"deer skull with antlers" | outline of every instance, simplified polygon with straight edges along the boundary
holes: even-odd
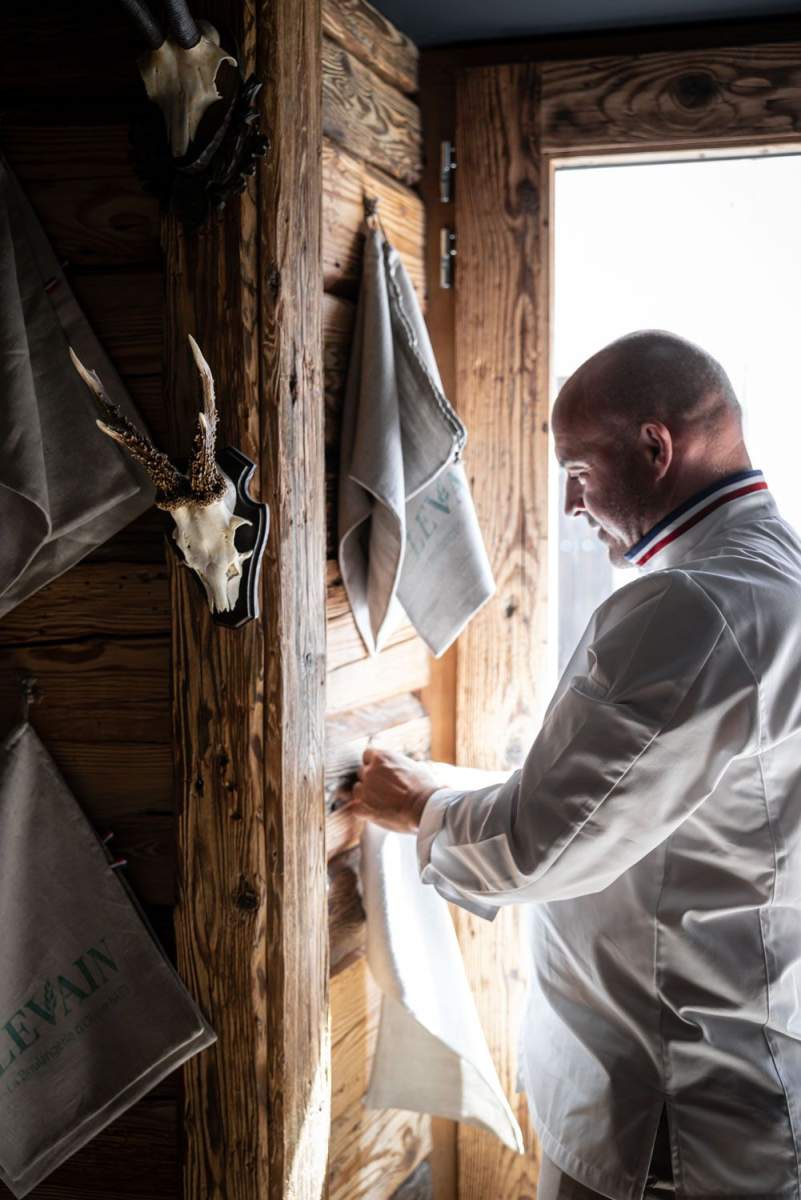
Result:
[[[124,416],[117,405],[110,401],[97,374],[83,365],[71,348],[70,353],[76,370],[95,396],[104,414],[104,420],[97,420],[98,427],[128,451],[149,473],[156,487],[156,506],[170,512],[177,526],[173,536],[183,555],[184,563],[196,572],[202,583],[212,612],[229,612],[236,606],[243,572],[242,565],[253,551],[240,552],[235,545],[236,530],[250,521],[235,514],[236,490],[231,480],[221,469],[215,459],[217,416],[212,373],[195,340],[190,335],[189,342],[201,378],[204,408],[199,413],[189,466],[185,474],[179,471],[161,451]]]
[[[122,0],[123,5],[129,13],[148,44],[150,50],[141,56],[138,63],[148,96],[162,109],[172,154],[177,159],[186,155],[206,111],[222,98],[217,86],[217,78],[221,67],[225,62],[235,68],[238,62],[232,55],[221,49],[218,31],[207,22],[194,20],[184,0],[166,0],[165,6],[168,31],[166,36],[142,0]]]

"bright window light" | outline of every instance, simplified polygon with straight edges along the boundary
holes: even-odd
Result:
[[[756,153],[748,157],[558,168],[555,177],[555,216],[552,392],[587,357],[618,336],[642,328],[664,328],[698,343],[722,362],[743,405],[746,437],[754,466],[763,470],[783,515],[801,529],[801,489],[798,485],[801,390],[801,154],[768,155]],[[630,571],[612,571],[603,548],[583,519],[563,516],[564,482],[551,456],[550,528],[552,669],[561,673],[593,610],[613,588],[634,578]]]

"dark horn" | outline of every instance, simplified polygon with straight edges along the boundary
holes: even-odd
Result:
[[[182,48],[189,49],[195,46],[200,41],[201,33],[189,10],[185,0],[165,0],[165,6],[167,25],[173,40]]]
[[[128,12],[140,32],[146,41],[150,49],[156,50],[163,44],[165,37],[160,27],[142,0],[121,0],[122,7]]]

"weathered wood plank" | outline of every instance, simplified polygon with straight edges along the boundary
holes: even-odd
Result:
[[[7,729],[17,720],[20,709],[18,682],[19,672],[37,677],[41,694],[32,719],[45,742],[55,741],[96,743],[100,741],[158,744],[169,741],[169,639],[148,637],[132,640],[93,639],[81,642],[21,646],[0,651],[0,727]]]
[[[166,566],[133,565],[121,563],[84,561],[79,563],[11,611],[0,622],[0,647],[9,647],[13,644],[81,640],[92,638],[123,638],[149,636],[169,636],[170,623],[169,592]]]
[[[386,83],[375,73],[337,43],[325,37],[323,44],[323,127],[325,136],[346,147],[353,154],[409,185],[418,182],[422,169],[422,139],[419,107],[399,90]]]
[[[175,731],[179,753],[181,885],[177,919],[179,963],[218,1032],[219,1044],[185,1071],[187,1151],[183,1195],[214,1200],[319,1200],[323,1194],[329,1122],[328,951],[325,881],[323,782],[325,626],[320,215],[321,100],[319,0],[231,0],[213,5],[240,40],[246,69],[271,82],[258,98],[274,149],[249,192],[195,238],[187,238],[169,221],[165,229],[170,298],[169,367],[175,446],[184,445],[197,407],[186,398],[187,379],[194,374],[186,353],[186,330],[194,330],[220,384],[223,439],[241,447],[259,467],[251,490],[270,504],[271,530],[264,561],[262,618],[234,631],[214,627],[180,572],[173,575],[175,624]]]
[[[332,977],[365,952],[366,942],[365,915],[359,891],[359,848],[355,847],[331,859],[328,868],[328,910],[330,954],[330,970]]]
[[[801,44],[793,43],[621,56],[542,64],[541,146],[544,151],[578,153],[617,149],[709,148],[711,138],[719,146],[795,141],[801,133]]]
[[[59,261],[67,261],[72,268],[92,268],[108,270],[118,267],[158,267],[160,262],[158,202],[144,192],[136,180],[127,175],[113,178],[61,180],[57,178],[22,181],[24,189],[45,230]]]
[[[98,828],[107,825],[112,829],[120,818],[140,813],[167,814],[174,810],[172,749],[168,742],[147,745],[146,749],[136,742],[76,742],[59,740],[48,741],[47,748],[85,812]],[[32,720],[37,723],[37,708],[32,709]]]
[[[379,655],[345,664],[330,671],[327,676],[326,696],[327,712],[334,712],[353,707],[354,699],[369,704],[398,694],[417,690],[425,686],[429,678],[429,652],[420,638],[415,637],[386,647]]]
[[[341,430],[342,409],[346,384],[356,306],[346,299],[325,293],[323,299],[323,336],[325,415],[325,437],[326,455],[331,461],[333,470],[338,473]]]
[[[25,189],[33,180],[47,183],[72,180],[135,179],[130,156],[128,126],[130,111],[126,106],[88,104],[77,110],[74,105],[64,105],[62,96],[57,105],[43,106],[3,104],[0,108],[0,135],[4,153]]]
[[[356,158],[345,149],[326,138],[323,147],[323,265],[325,291],[352,298],[356,298],[360,279],[364,237],[364,197],[377,197],[382,224],[389,239],[399,252],[422,304],[424,297],[424,213],[421,200],[413,191]]]
[[[430,1152],[430,1117],[396,1110],[374,1111],[365,1109],[362,1104],[368,1081],[380,1015],[380,993],[367,968],[365,959],[361,958],[332,978],[331,993],[333,1087],[330,1161],[328,1182],[330,1200],[386,1200]]]
[[[271,547],[265,569],[266,618],[264,622],[266,670],[265,773],[265,823],[273,867],[267,875],[267,1041],[270,1197],[318,1200],[325,1194],[330,1122],[330,1053],[324,814],[325,614],[325,530],[323,365],[322,358],[322,22],[320,0],[261,0],[258,12],[259,46],[258,75],[271,83],[264,91],[264,124],[275,146],[261,179],[260,268],[270,285],[261,289],[262,387],[261,470],[271,511]]]
[[[364,0],[323,0],[323,32],[336,41],[388,83],[407,93],[417,92],[419,52],[415,44],[371,5]]]
[[[541,177],[536,138],[537,70],[524,65],[468,71],[459,85],[457,122],[460,168],[472,186],[456,190],[456,222],[461,236],[456,301],[458,409],[470,432],[465,462],[497,585],[497,593],[460,636],[457,655],[456,761],[490,769],[509,770],[521,764],[531,740],[541,698],[541,670],[546,633],[547,396],[542,323],[547,319],[542,307],[547,256],[541,236],[547,182]],[[521,1016],[524,986],[519,974],[519,913],[510,905],[491,927],[461,911],[456,918],[465,964],[500,1080],[513,1106],[516,1065],[515,1031]],[[518,1156],[490,1136],[462,1125],[458,1134],[460,1200],[483,1200],[489,1193],[520,1200],[534,1194],[537,1172],[533,1137],[522,1100],[517,1109],[530,1153]]]
[[[159,270],[84,274],[76,270],[69,272],[68,281],[83,311],[118,371],[124,376],[155,376],[161,372],[164,319],[163,276]]]
[[[127,865],[123,868],[128,882],[142,904],[172,907],[176,899],[177,868],[176,819],[174,815],[146,813],[129,816],[118,816],[110,821],[96,823],[99,832],[113,832],[114,836],[110,847],[114,853],[126,859]]]

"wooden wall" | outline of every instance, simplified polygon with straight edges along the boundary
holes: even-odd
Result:
[[[382,223],[400,253],[423,302],[424,298],[424,210],[416,187],[422,172],[421,119],[417,101],[417,51],[413,44],[361,0],[329,0],[324,4],[323,95],[324,147],[323,157],[324,329],[328,519],[327,849],[329,855],[333,1101],[329,1169],[330,1200],[418,1200],[432,1194],[432,1121],[425,1116],[397,1111],[371,1112],[362,1106],[379,1019],[380,995],[367,970],[364,955],[364,917],[357,890],[359,827],[335,810],[369,740],[424,758],[430,754],[431,720],[419,694],[430,681],[430,655],[409,624],[399,626],[380,655],[368,659],[351,615],[336,563],[336,500],[340,415],[360,271],[364,197],[377,195]]]
[[[362,0],[326,0],[324,6],[323,161],[324,323],[328,538],[326,795],[330,898],[333,1101],[329,1178],[330,1200],[417,1200],[431,1194],[431,1120],[414,1114],[369,1112],[362,1106],[380,1002],[365,965],[363,915],[356,887],[359,827],[335,810],[369,739],[427,758],[431,743],[431,721],[420,695],[431,679],[430,657],[408,624],[399,626],[381,657],[368,659],[354,625],[336,565],[335,504],[340,410],[360,271],[364,196],[378,196],[382,221],[424,299],[424,212],[418,191],[422,154],[416,48]],[[67,270],[72,287],[159,444],[173,450],[163,403],[164,278],[157,202],[144,194],[129,165],[127,124],[144,102],[128,25],[117,6],[102,0],[53,0],[41,7],[8,0],[0,18],[5,60],[0,100],[0,146],[18,176]],[[117,849],[129,859],[127,875],[170,949],[177,863],[170,714],[170,601],[164,539],[169,520],[152,510],[0,622],[0,720],[3,732],[18,718],[17,674],[34,673],[42,695],[31,717],[76,795],[99,828],[115,830]],[[180,1193],[180,1072],[170,1078],[35,1191],[44,1200],[174,1200]]]
[[[170,614],[161,516],[152,510],[0,621],[0,726],[4,733],[18,717],[17,671],[34,673],[42,693],[31,719],[96,827],[115,831],[115,847],[129,859],[128,876],[167,947],[171,946],[175,878],[173,790],[169,684]],[[143,194],[128,163],[128,113],[142,101],[129,30],[116,5],[99,0],[52,0],[40,7],[8,0],[0,16],[0,36],[7,56],[0,85],[0,146],[37,212],[79,300],[157,440],[167,437],[162,402],[162,275],[157,204]],[[31,1194],[42,1200],[171,1200],[179,1194],[178,1109],[180,1075],[175,1073]]]

